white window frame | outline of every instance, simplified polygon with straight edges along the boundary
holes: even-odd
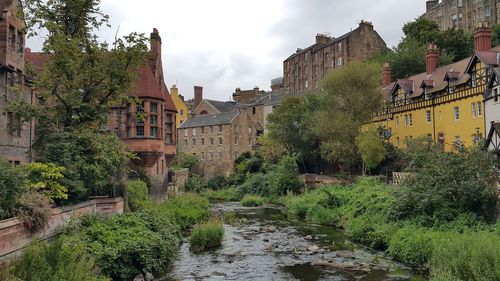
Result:
[[[453,108],[454,116],[454,121],[459,121],[460,119],[460,110],[458,106],[456,106]]]

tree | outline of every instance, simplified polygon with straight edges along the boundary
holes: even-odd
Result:
[[[64,177],[63,173],[65,169],[56,165],[52,163],[44,164],[46,163],[32,163],[24,166],[27,176],[27,181],[26,185],[27,189],[44,194],[48,198],[51,200],[58,199],[68,199],[67,190],[61,183],[61,181]]]
[[[272,194],[277,195],[285,195],[288,191],[291,192],[298,193],[302,185],[298,177],[299,175],[299,170],[297,166],[297,158],[294,156],[286,156],[281,159],[273,170],[268,178],[270,182],[269,181],[269,186]]]
[[[197,166],[199,162],[199,160],[196,156],[183,152],[181,152],[177,153],[177,154],[173,164],[174,167],[180,169],[189,169],[192,173],[194,170]]]
[[[492,41],[493,46],[499,46],[500,44],[500,24],[495,24],[497,25],[493,25],[492,29],[493,33],[493,39],[492,37],[493,43]]]
[[[385,158],[386,150],[383,139],[381,139],[378,129],[374,126],[369,126],[361,132],[356,138],[356,143],[362,159],[364,164],[363,171],[363,175],[365,172],[365,170],[370,170],[378,166]]]
[[[272,145],[284,148],[288,154],[297,154],[299,162],[303,164],[305,172],[307,172],[306,161],[318,159],[319,151],[319,141],[316,134],[312,130],[315,121],[314,116],[315,112],[322,106],[322,100],[321,96],[315,93],[310,93],[302,97],[293,96],[285,98],[282,104],[272,113],[268,117],[268,124],[269,132],[267,137],[272,140]]]
[[[88,193],[108,189],[116,184],[115,173],[121,173],[132,155],[126,152],[119,139],[102,129],[105,125],[110,106],[130,101],[126,95],[136,78],[138,68],[145,62],[146,40],[144,36],[133,33],[123,38],[117,39],[111,44],[100,42],[94,33],[101,27],[108,24],[108,17],[99,8],[100,0],[55,0],[51,1],[35,0],[25,0],[24,11],[27,27],[32,35],[43,29],[48,34],[43,45],[43,50],[49,57],[42,71],[37,72],[34,85],[37,95],[42,102],[42,106],[34,107],[22,102],[13,103],[11,110],[23,116],[26,121],[37,120],[34,148],[41,162],[50,162],[65,167],[63,184],[68,188],[70,200],[82,200]]]
[[[335,163],[340,167],[346,169],[353,167],[360,162],[360,159],[355,140],[359,133],[361,126],[370,121],[374,113],[379,110],[382,103],[382,98],[379,91],[380,87],[379,69],[376,65],[367,63],[354,62],[345,66],[341,69],[328,74],[321,83],[323,106],[315,115],[315,120],[311,125],[315,134],[317,135],[321,143],[320,149],[323,159]]]

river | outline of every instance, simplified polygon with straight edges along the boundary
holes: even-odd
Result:
[[[225,235],[222,245],[219,249],[199,254],[194,254],[189,251],[189,242],[187,238],[182,245],[177,262],[169,270],[167,275],[158,280],[171,281],[183,280],[196,281],[227,280],[297,280],[306,281],[329,280],[368,281],[391,280],[424,280],[419,274],[400,264],[390,260],[385,254],[357,246],[350,242],[342,232],[330,227],[309,224],[299,220],[291,218],[281,209],[277,207],[244,208],[238,203],[218,203],[212,205],[212,214],[216,216],[231,214],[234,222],[224,225]]]

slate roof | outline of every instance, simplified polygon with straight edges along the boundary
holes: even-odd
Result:
[[[235,102],[229,101],[221,101],[209,100],[205,99],[204,101],[205,101],[214,107],[218,111],[221,113],[224,113],[234,111],[238,109]]]
[[[239,111],[233,111],[231,112],[222,113],[218,114],[196,115],[189,118],[182,123],[179,127],[179,129],[192,128],[206,126],[223,125],[232,123],[230,122],[239,115]]]
[[[161,100],[165,100],[164,96],[161,90],[161,86],[157,83],[150,65],[147,63],[139,68],[139,74],[133,89],[128,95],[132,96],[141,97],[153,98]]]

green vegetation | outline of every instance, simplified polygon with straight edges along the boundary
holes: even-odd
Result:
[[[45,228],[52,214],[51,209],[52,209],[51,200],[43,194],[34,191],[30,191],[22,194],[17,202],[17,215],[19,219],[23,222],[23,224],[30,232],[35,233]]]
[[[176,158],[175,158],[173,163],[173,167],[177,169],[189,169],[191,173],[192,172],[193,172],[196,167],[197,167],[199,160],[197,157],[187,153],[183,152],[179,152],[176,154]]]
[[[111,279],[100,276],[94,259],[87,249],[86,245],[78,237],[69,237],[63,236],[50,243],[46,242],[36,243],[26,249],[22,257],[10,266],[10,273],[6,276],[6,280],[21,280],[40,281],[44,280],[87,281],[105,281]]]
[[[11,217],[15,215],[15,211],[16,203],[18,199],[22,192],[22,187],[24,179],[20,169],[12,167],[12,165],[6,160],[0,157],[0,219],[5,219]]]
[[[148,207],[151,203],[149,199],[149,194],[147,184],[141,181],[137,180],[127,181],[125,184],[125,188],[124,193],[127,209],[127,210],[131,211],[135,211],[143,209]]]
[[[64,177],[63,173],[65,169],[56,165],[52,163],[38,163],[34,162],[23,167],[25,169],[27,176],[27,184],[26,182],[27,189],[42,193],[48,198],[52,200],[57,199],[62,199],[64,200],[68,198],[66,186],[65,188],[61,183],[61,182]]]
[[[157,210],[162,216],[166,216],[171,217],[174,222],[183,230],[187,229],[198,222],[203,220],[207,218],[209,214],[209,203],[207,199],[197,195],[188,193],[181,195],[172,198],[162,203],[157,206]]]
[[[384,144],[384,140],[380,136],[379,132],[376,127],[372,125],[367,127],[361,134],[356,137],[356,143],[363,162],[363,174],[365,174],[367,170],[371,170],[377,167],[384,159],[386,155],[386,148]]]
[[[214,201],[239,201],[241,197],[240,196],[240,191],[238,188],[234,187],[228,187],[230,188],[225,188],[217,190],[212,190],[208,189],[204,190],[200,193],[200,195]]]
[[[264,204],[264,199],[261,197],[257,195],[246,195],[242,198],[241,203],[242,205],[246,207],[256,207],[260,206]]]
[[[221,222],[217,221],[211,221],[195,226],[192,232],[190,240],[191,242],[190,250],[193,252],[200,252],[220,247],[224,236],[224,228]]]

